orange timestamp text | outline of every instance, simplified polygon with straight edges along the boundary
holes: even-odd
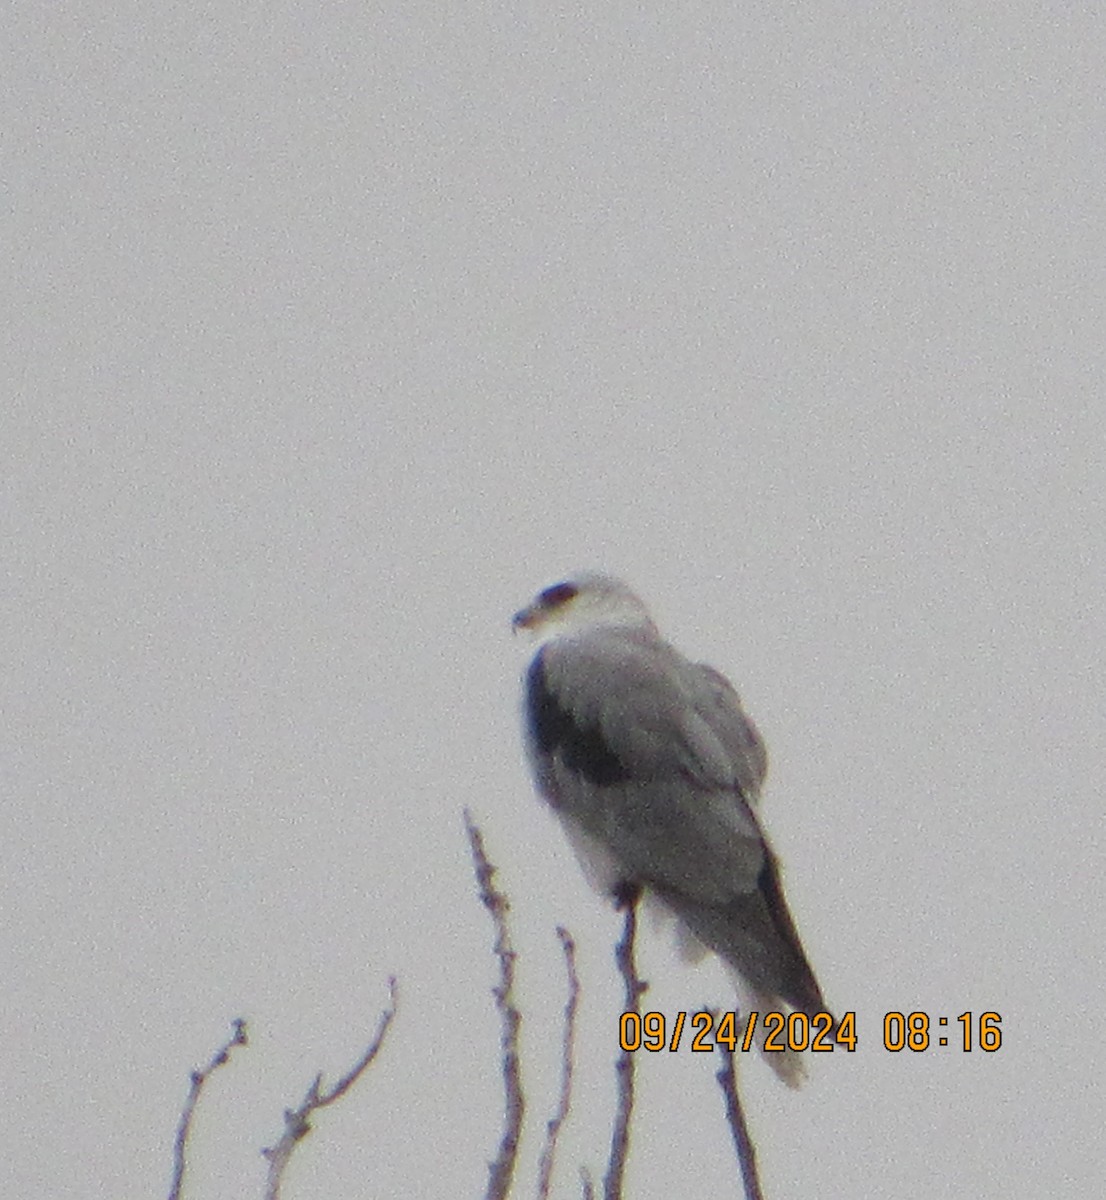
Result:
[[[762,1044],[766,1051],[794,1051],[832,1052],[837,1045],[849,1051],[856,1050],[855,1013],[846,1012],[837,1023],[829,1012],[820,1012],[811,1017],[804,1013],[760,1012],[753,1010],[741,1015],[733,1011],[676,1012],[670,1026],[661,1012],[622,1012],[619,1024],[619,1045],[624,1051],[649,1050],[678,1051],[689,1023],[691,1027],[690,1048],[693,1052],[710,1052],[719,1044],[732,1052],[747,1051]]]
[[[838,1021],[826,1011],[813,1014],[750,1011],[742,1015],[732,1011],[717,1012],[706,1010],[693,1013],[676,1012],[670,1023],[661,1012],[622,1012],[619,1021],[619,1045],[623,1051],[678,1051],[687,1033],[692,1052],[712,1052],[719,1044],[734,1052],[762,1047],[767,1052],[806,1051],[826,1053],[839,1049],[854,1053],[858,1043],[856,1012],[845,1012]],[[906,1049],[916,1052],[949,1046],[951,1040],[966,1053],[978,1049],[991,1054],[1002,1046],[1001,1016],[995,1011],[979,1013],[965,1012],[953,1019],[960,1027],[958,1038],[952,1040],[946,1032],[950,1019],[921,1012],[888,1012],[883,1019],[883,1047],[894,1053]]]

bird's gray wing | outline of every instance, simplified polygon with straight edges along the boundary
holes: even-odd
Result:
[[[670,646],[645,634],[598,629],[590,634],[548,643],[534,659],[527,678],[527,740],[540,791],[564,819],[579,826],[606,849],[629,881],[653,888],[704,943],[736,967],[759,992],[779,995],[795,1007],[818,1011],[823,1004],[783,898],[776,861],[757,823],[746,790],[754,793],[764,769],[759,737],[738,731],[741,709],[730,710],[731,688],[718,673],[687,661]]]
[[[699,708],[708,718],[715,733],[726,747],[743,797],[750,805],[756,805],[768,767],[766,747],[754,723],[743,710],[739,695],[730,682],[723,674],[707,664],[686,664],[700,673],[702,684],[700,692]]]

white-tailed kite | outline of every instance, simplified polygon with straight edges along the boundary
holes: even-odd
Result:
[[[796,1010],[811,1017],[827,1009],[784,898],[777,860],[753,812],[767,766],[763,743],[729,682],[711,667],[691,662],[661,638],[641,600],[620,581],[597,573],[583,573],[546,589],[512,619],[515,627],[534,632],[544,640],[528,668],[525,685],[525,727],[527,747],[538,791],[556,812],[593,885],[616,896],[644,888],[677,916],[684,937],[717,953],[736,973],[747,997],[760,1012]],[[793,1086],[801,1080],[801,1062],[792,1053],[766,1055],[778,1075]]]

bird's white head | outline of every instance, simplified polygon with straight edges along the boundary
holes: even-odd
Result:
[[[654,629],[649,613],[640,599],[621,580],[596,572],[582,572],[540,591],[531,604],[514,615],[512,625],[516,630],[524,629],[544,639],[597,627]]]

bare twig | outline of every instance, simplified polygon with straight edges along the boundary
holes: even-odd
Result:
[[[622,1050],[616,1064],[616,1073],[618,1086],[618,1102],[604,1187],[604,1200],[621,1200],[624,1174],[629,1148],[629,1133],[634,1100],[634,1051]],[[615,956],[624,984],[624,1011],[640,1013],[640,998],[648,985],[637,976],[634,959],[638,902],[640,898],[640,888],[630,887],[620,890],[616,895],[616,900],[625,912],[623,936],[616,947]]]
[[[502,1027],[501,1045],[505,1098],[505,1123],[496,1160],[489,1165],[487,1200],[504,1200],[509,1193],[517,1161],[525,1106],[520,1077],[519,1038],[521,1015],[514,1003],[513,988],[515,953],[510,938],[506,920],[509,904],[505,896],[496,889],[493,880],[495,869],[490,863],[484,849],[482,834],[466,808],[464,818],[472,853],[481,900],[492,916],[496,932],[495,952],[500,964],[500,983],[492,990]]]
[[[564,928],[559,926],[557,932],[565,955],[569,992],[564,1014],[564,1031],[562,1045],[562,1065],[561,1088],[557,1109],[547,1124],[546,1138],[539,1164],[539,1200],[547,1200],[549,1195],[557,1145],[560,1130],[568,1114],[571,1102],[574,1058],[575,1024],[580,988],[575,962],[575,944],[571,936]]]
[[[233,1033],[230,1039],[219,1048],[205,1068],[192,1071],[190,1088],[177,1131],[174,1146],[174,1165],[169,1200],[180,1200],[185,1169],[187,1144],[191,1129],[191,1121],[202,1089],[207,1079],[214,1071],[227,1062],[234,1047],[248,1044],[246,1022],[240,1018],[232,1022]]]
[[[309,1119],[312,1113],[334,1103],[347,1093],[379,1053],[388,1030],[396,1014],[397,994],[396,980],[393,976],[389,981],[390,1004],[381,1015],[373,1040],[356,1064],[327,1091],[321,1091],[322,1079],[321,1073],[315,1077],[299,1107],[294,1110],[285,1110],[284,1117],[285,1127],[276,1145],[262,1149],[262,1154],[270,1161],[264,1200],[279,1200],[284,1171],[296,1147],[312,1129]]]
[[[755,1151],[745,1119],[738,1092],[734,1050],[715,1040],[715,1048],[723,1054],[723,1064],[715,1075],[724,1097],[727,1120],[734,1143],[741,1171],[746,1200],[764,1200],[757,1172]]]

